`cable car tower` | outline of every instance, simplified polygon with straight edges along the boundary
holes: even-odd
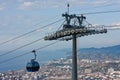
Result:
[[[62,14],[62,17],[65,17],[65,22],[66,20],[65,24],[64,24],[62,29],[46,36],[45,35],[44,40],[67,40],[65,41],[72,40],[73,42],[73,47],[72,62],[72,80],[78,80],[77,71],[77,38],[80,37],[86,36],[90,35],[97,34],[107,33],[107,29],[106,29],[102,26],[93,27],[92,25],[88,24],[88,26],[85,26],[84,23],[86,19],[87,18],[83,15],[79,15],[81,16],[74,14],[69,14],[69,4],[67,5],[68,7],[68,13]]]

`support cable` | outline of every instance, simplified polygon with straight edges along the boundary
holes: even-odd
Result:
[[[0,54],[0,57],[7,55],[13,52],[25,47],[35,43],[43,39],[44,39],[44,37],[39,39],[38,39],[29,43],[19,47],[15,49],[2,54]],[[64,21],[62,25],[59,25],[61,26],[57,29],[61,28],[65,21]]]
[[[20,38],[24,36],[34,32],[40,29],[42,29],[46,27],[54,24],[63,20],[64,19],[60,19],[56,21],[48,24],[39,28],[33,30],[23,34],[15,37],[11,39],[4,42],[0,43],[0,46],[12,41]]]
[[[59,29],[64,25],[65,21],[63,21],[63,22],[57,30],[61,30]]]
[[[92,29],[93,28],[99,26],[97,27],[102,26],[104,27],[105,28],[117,29],[115,28],[120,29],[120,24],[110,25],[93,25],[87,21],[85,19],[85,21],[89,26],[90,24]]]
[[[106,29],[109,30],[120,30],[120,28],[113,28],[111,29]]]
[[[23,56],[28,54],[32,52],[30,51],[28,52],[27,52],[23,54],[10,58],[2,61],[0,61],[0,64],[2,64],[10,61]],[[57,41],[55,42],[54,42],[50,44],[44,46],[36,49],[37,50],[35,51],[40,50],[44,48],[48,47],[57,43],[59,42]]]
[[[119,13],[120,11],[120,10],[115,10],[113,11],[106,11],[94,12],[83,13],[81,14],[86,15],[97,14],[110,13]],[[78,15],[82,15],[80,14],[75,14]]]
[[[24,45],[19,47],[15,49],[2,54],[0,54],[0,57],[7,55],[18,50],[30,45],[35,43],[45,38],[41,38],[39,39],[38,39],[34,41]]]
[[[39,39],[38,39],[32,42],[19,47],[6,53],[0,55],[0,57],[5,56],[3,55],[7,55],[15,51],[25,47],[37,42],[45,38],[41,38]],[[35,50],[38,50],[46,47],[56,43],[57,41],[55,43],[49,44],[45,46],[41,47]],[[60,25],[61,26],[57,29],[59,30],[61,28],[65,21]]]

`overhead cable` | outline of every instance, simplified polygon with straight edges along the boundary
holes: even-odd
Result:
[[[44,26],[33,30],[28,32],[15,37],[11,39],[1,43],[0,42],[0,46],[12,41],[20,38],[24,36],[34,32],[38,30],[42,29],[46,27],[54,24],[58,22],[63,20],[64,19],[60,19],[56,21],[48,24]]]
[[[23,54],[19,55],[18,55],[14,57],[1,61],[0,60],[0,64],[2,64],[10,61],[23,56],[28,54],[32,52],[30,51]],[[51,43],[42,47],[35,49],[36,51],[39,50],[43,49],[44,48],[48,47],[57,43],[58,41]]]
[[[30,45],[39,41],[43,39],[44,38],[39,38],[41,39],[38,39],[29,43],[24,45],[12,50],[2,54],[0,54],[0,57],[7,55],[16,51],[20,49]]]
[[[94,12],[82,13],[84,15],[98,14],[109,13],[119,13],[120,11],[120,10],[114,10],[112,11],[106,11]],[[81,15],[82,14],[77,14],[77,15]]]

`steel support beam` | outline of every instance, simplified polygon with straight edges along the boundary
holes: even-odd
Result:
[[[78,80],[77,77],[78,79],[77,72],[77,38],[75,33],[73,36],[73,49],[72,62],[72,80]]]

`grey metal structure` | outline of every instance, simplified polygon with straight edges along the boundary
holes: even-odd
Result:
[[[107,33],[107,28],[106,30],[103,26],[95,27],[91,26],[93,25],[85,26],[83,23],[86,18],[86,17],[82,15],[80,16],[78,16],[74,14],[70,15],[67,13],[66,13],[61,15],[64,17],[65,17],[65,19],[66,23],[64,24],[62,29],[46,36],[45,35],[44,40],[65,40],[67,41],[72,39],[73,41],[73,48],[72,63],[72,80],[78,80],[77,69],[77,38],[79,37],[86,36],[90,35],[97,34]]]

